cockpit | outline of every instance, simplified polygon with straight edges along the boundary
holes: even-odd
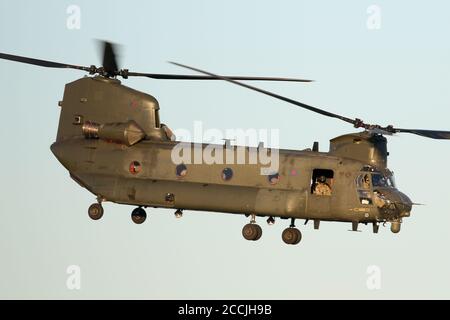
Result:
[[[357,178],[356,182],[358,195],[360,203],[364,205],[370,205],[374,204],[378,206],[383,206],[385,203],[383,194],[382,190],[387,188],[392,189],[396,189],[395,181],[393,173],[389,170],[385,169],[381,171],[374,167],[370,166],[364,166],[361,171]]]
[[[375,187],[385,187],[396,188],[393,174],[389,172],[391,174],[384,174],[377,172],[375,172],[371,174],[372,178],[372,186]]]
[[[377,170],[375,167],[369,166],[364,166],[362,169],[360,174],[357,179],[357,185],[362,188],[367,189],[379,187],[396,188],[396,186],[393,172],[388,169],[385,169],[382,171]]]
[[[393,173],[390,170],[386,169],[379,170],[378,168],[371,166],[364,166],[360,171],[356,179],[356,186],[358,199],[361,205],[368,206],[374,206],[378,208],[380,215],[379,219],[386,221],[400,221],[401,217],[405,216],[409,216],[412,206],[411,200],[404,194],[397,189],[395,182]]]

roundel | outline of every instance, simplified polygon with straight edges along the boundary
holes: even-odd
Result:
[[[132,161],[129,166],[129,172],[133,174],[137,174],[141,171],[142,167],[140,163],[137,161]]]

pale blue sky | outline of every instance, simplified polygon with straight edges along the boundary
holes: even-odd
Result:
[[[398,187],[416,202],[427,204],[415,208],[398,235],[391,234],[388,228],[381,228],[378,235],[371,234],[371,226],[361,227],[361,233],[347,232],[351,225],[323,222],[319,231],[312,230],[312,225],[302,226],[303,239],[300,245],[292,247],[282,244],[281,233],[288,223],[281,220],[269,228],[261,218],[264,235],[257,243],[244,241],[240,230],[248,220],[242,216],[208,213],[186,212],[182,220],[175,220],[172,210],[152,209],[146,222],[138,227],[128,217],[132,207],[106,203],[104,219],[96,222],[89,220],[86,210],[95,197],[72,181],[48,149],[55,138],[59,114],[57,103],[62,97],[64,84],[83,76],[81,72],[47,69],[0,60],[0,76],[2,121],[0,132],[3,138],[0,162],[0,298],[191,298],[256,298],[279,299],[332,298],[450,298],[450,260],[446,254],[449,237],[450,213],[448,209],[450,142],[405,135],[389,138],[389,167],[395,171]],[[165,62],[171,60],[223,74],[262,75],[311,78],[317,80],[314,84],[263,83],[258,86],[332,111],[386,125],[450,130],[450,44],[448,40],[450,3],[446,1],[236,1],[10,1],[0,0],[0,52],[84,65],[99,64],[100,59],[94,39],[105,39],[122,44],[122,66],[136,71],[162,73],[183,73],[187,72]],[[302,149],[319,140],[322,150],[328,150],[328,139],[354,130],[348,125],[307,112],[282,102],[226,83],[160,81],[147,79],[128,79],[125,84],[154,95],[160,101],[162,121],[173,128],[192,128],[194,120],[202,120],[204,128],[279,128],[281,148]],[[368,265],[380,266],[382,274],[381,290],[370,291],[366,286]],[[66,268],[70,265],[79,265],[82,271],[81,290],[68,290]],[[381,8],[381,30],[368,30],[366,10],[373,3]],[[81,8],[81,29],[67,30],[67,7],[74,4]]]

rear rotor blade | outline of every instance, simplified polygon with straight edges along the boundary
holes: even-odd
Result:
[[[119,70],[116,54],[115,45],[109,42],[102,41],[101,44],[103,47],[103,68],[98,68],[94,66],[89,67],[69,64],[50,61],[3,53],[0,53],[0,59],[2,59],[44,67],[55,68],[67,68],[86,71],[92,74],[98,73],[104,76],[110,77],[121,76],[125,78],[132,76],[140,76],[154,79],[179,80],[222,80],[219,78],[214,76],[192,75],[166,74],[131,72],[127,70]],[[296,82],[311,82],[314,80],[293,78],[269,77],[259,77],[237,76],[228,76],[226,77],[233,80],[256,81],[273,81]]]
[[[75,65],[56,62],[45,60],[36,59],[32,58],[15,55],[0,53],[0,58],[3,59],[23,63],[35,65],[43,67],[58,68],[68,68],[86,71],[90,72],[91,68],[89,67]]]
[[[127,76],[141,76],[150,78],[155,79],[182,80],[223,80],[213,76],[189,75],[167,74],[142,73],[135,72],[128,72]],[[226,76],[226,78],[234,80],[255,81],[278,81],[301,82],[313,82],[313,80],[292,78],[267,77],[258,77],[236,76]]]

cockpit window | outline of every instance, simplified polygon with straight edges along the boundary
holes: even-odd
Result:
[[[375,188],[378,187],[385,187],[396,188],[395,180],[394,177],[393,172],[386,168],[381,171],[375,167],[370,165],[366,165],[361,169],[362,173],[358,176],[357,185],[358,183],[358,188],[362,188],[367,187],[367,182],[363,183],[369,176],[371,183],[371,187]]]
[[[388,181],[391,187],[396,188],[395,178],[393,174],[394,173],[389,173],[391,174],[387,177],[388,179]]]
[[[380,173],[372,173],[372,183],[373,187],[388,187],[395,188],[395,185],[393,181],[393,176],[387,177],[383,175]]]
[[[370,173],[364,172],[357,177],[356,181],[358,196],[361,204],[366,205],[372,205],[371,186],[371,182]]]
[[[372,174],[372,185],[375,187],[386,187],[388,186],[387,179],[383,176],[380,174]]]
[[[370,189],[370,174],[366,173],[363,173],[359,175],[357,179],[357,187],[360,189]]]

